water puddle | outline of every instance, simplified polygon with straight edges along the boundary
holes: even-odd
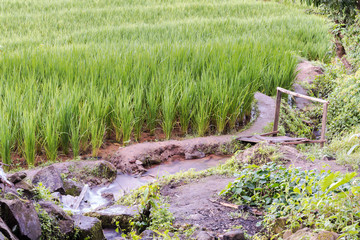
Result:
[[[209,156],[201,159],[187,160],[177,160],[169,161],[153,167],[149,169],[144,175],[140,176],[118,174],[115,180],[110,184],[103,186],[97,186],[92,188],[87,191],[78,209],[73,209],[72,204],[77,198],[72,199],[71,196],[62,196],[62,202],[65,210],[69,210],[75,213],[84,213],[96,210],[98,208],[103,207],[112,202],[110,198],[105,197],[113,194],[115,202],[124,195],[132,190],[137,188],[164,176],[174,174],[181,171],[186,171],[192,169],[199,171],[216,166],[221,163],[224,163],[228,158],[216,156]]]

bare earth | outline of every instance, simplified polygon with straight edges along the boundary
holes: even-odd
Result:
[[[260,229],[255,226],[259,219],[250,213],[244,213],[245,218],[239,217],[239,210],[223,206],[213,201],[218,200],[223,202],[225,201],[220,199],[218,193],[225,188],[227,184],[235,179],[234,177],[231,178],[219,176],[211,176],[209,177],[198,180],[186,185],[176,186],[169,185],[162,190],[162,195],[170,197],[170,206],[169,210],[173,213],[176,220],[175,224],[179,225],[190,224],[200,226],[208,231],[212,232],[216,235],[223,234],[226,230],[230,230],[237,226],[243,226],[243,229],[247,230],[249,234],[253,234],[260,230]]]

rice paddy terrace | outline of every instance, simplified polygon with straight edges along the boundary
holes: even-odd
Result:
[[[255,91],[261,91],[269,95],[273,95],[277,85],[288,89],[294,80],[297,55],[312,60],[328,60],[329,43],[328,26],[322,17],[305,14],[305,9],[299,6],[252,0],[164,0],[3,0],[0,4],[0,154],[3,162],[10,164],[15,157],[24,158],[29,165],[33,165],[37,155],[45,156],[49,160],[56,160],[60,153],[74,157],[91,150],[94,157],[105,140],[114,140],[125,143],[139,139],[144,131],[154,135],[155,130],[161,129],[166,139],[176,135],[203,135],[230,132],[250,113]]]

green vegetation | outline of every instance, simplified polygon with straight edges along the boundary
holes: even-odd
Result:
[[[127,235],[123,234],[124,237],[128,236],[132,239],[142,239],[138,234],[142,233],[144,230],[148,229],[153,230],[160,235],[165,239],[177,239],[176,235],[171,238],[167,235],[170,230],[176,230],[173,226],[173,221],[174,219],[172,213],[168,211],[168,205],[164,199],[160,196],[159,192],[159,188],[157,184],[151,184],[140,187],[138,190],[142,193],[139,196],[139,212],[130,223],[132,227],[131,231]],[[115,231],[119,232],[119,226]],[[117,221],[116,225],[119,225]]]
[[[37,186],[34,187],[34,199],[48,201],[53,201],[54,199],[52,195],[51,194],[50,190],[43,185],[41,181]]]
[[[295,178],[295,181],[300,181],[299,188],[294,189],[297,196],[288,198],[286,202],[275,202],[269,209],[264,221],[269,228],[274,224],[276,219],[283,217],[287,219],[286,224],[288,229],[299,229],[300,225],[303,227],[310,227],[316,229],[320,229],[337,232],[341,234],[341,239],[360,239],[359,222],[360,222],[359,205],[359,181],[353,178],[358,174],[356,172],[344,174],[338,172],[332,173],[329,172],[320,174],[312,174],[305,178]]]
[[[305,14],[304,8],[270,2],[254,1],[184,0],[161,2],[154,0],[140,1],[52,1],[34,0],[30,3],[23,0],[6,1],[0,4],[1,31],[0,44],[0,153],[4,162],[11,163],[11,153],[16,153],[25,158],[29,165],[34,165],[36,156],[45,154],[49,160],[54,161],[59,151],[76,156],[88,150],[89,143],[95,157],[104,140],[111,138],[126,144],[133,139],[138,140],[143,130],[154,134],[156,128],[162,128],[167,138],[171,137],[174,127],[180,128],[183,134],[196,134],[223,133],[232,129],[250,112],[254,92],[258,90],[274,95],[275,86],[290,87],[294,78],[297,55],[312,59],[328,60],[329,38],[327,32],[328,26],[321,17]]]

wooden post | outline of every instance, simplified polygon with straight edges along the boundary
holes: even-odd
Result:
[[[323,111],[322,122],[321,139],[321,140],[325,141],[326,124],[327,118],[327,114],[328,102],[325,102],[323,106]],[[324,146],[324,142],[323,142],[319,145],[322,147]]]
[[[281,96],[282,94],[280,90],[278,89],[277,88],[276,103],[275,114],[273,126],[273,132],[277,132],[278,130],[279,118],[281,102]],[[273,136],[277,136],[277,133],[274,133]]]

